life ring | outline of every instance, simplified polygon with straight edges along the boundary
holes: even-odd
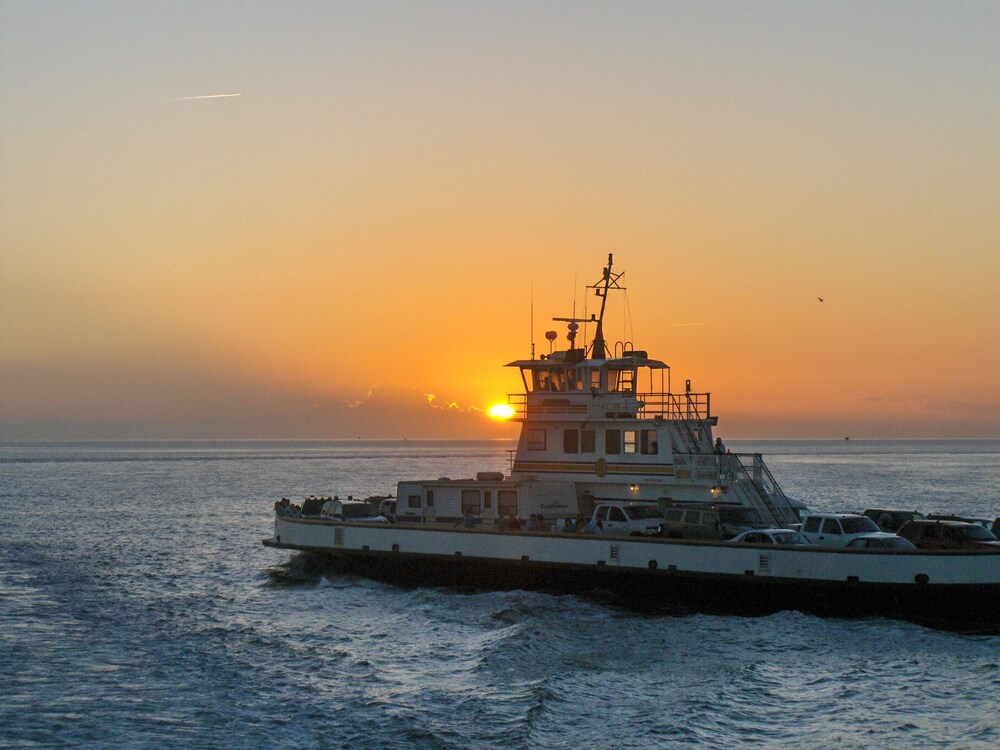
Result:
[[[607,463],[605,459],[600,458],[595,461],[595,472],[598,477],[604,477],[607,473]]]

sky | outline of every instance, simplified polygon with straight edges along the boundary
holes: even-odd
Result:
[[[521,388],[509,361],[545,351],[552,318],[594,308],[583,287],[597,280],[610,252],[628,290],[609,301],[609,340],[627,339],[670,365],[674,386],[709,392],[726,438],[1000,438],[1000,210],[1000,4],[993,2],[60,2],[0,0],[0,440],[511,437],[518,426],[488,420],[485,409]]]

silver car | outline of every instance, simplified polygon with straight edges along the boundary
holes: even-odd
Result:
[[[748,544],[767,544],[791,546],[796,545],[812,545],[810,541],[799,532],[783,528],[771,528],[745,531],[731,539],[729,543]]]

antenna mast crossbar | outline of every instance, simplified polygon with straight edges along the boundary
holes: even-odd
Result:
[[[587,288],[595,290],[596,295],[602,299],[599,316],[597,318],[597,327],[591,352],[591,359],[607,359],[607,351],[603,331],[603,324],[608,290],[613,289],[625,291],[625,287],[619,285],[618,281],[625,273],[612,274],[613,260],[613,254],[609,253],[607,266],[604,270],[602,279]]]

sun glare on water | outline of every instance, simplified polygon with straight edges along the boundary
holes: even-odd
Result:
[[[499,403],[490,407],[488,411],[490,417],[500,420],[507,420],[514,416],[515,410],[509,404]]]

